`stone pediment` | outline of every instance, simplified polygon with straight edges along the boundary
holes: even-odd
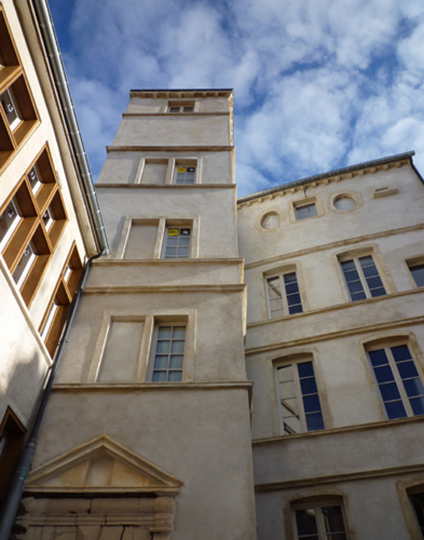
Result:
[[[30,492],[85,492],[107,493],[150,492],[158,494],[177,495],[182,482],[130,451],[105,436],[101,436],[81,446],[32,471],[29,476],[25,491]]]

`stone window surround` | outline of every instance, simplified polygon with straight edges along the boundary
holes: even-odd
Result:
[[[148,163],[167,164],[167,168],[165,180],[165,185],[177,185],[174,180],[176,167],[185,165],[196,167],[195,182],[189,185],[201,184],[203,159],[202,157],[190,156],[185,156],[180,158],[172,157],[174,158],[154,158],[144,157],[140,158],[139,164],[137,170],[134,181],[135,184],[143,184],[142,179],[144,170],[147,162]],[[158,184],[150,184],[155,186]],[[143,185],[149,185],[148,183]]]
[[[171,311],[159,310],[149,314],[129,314],[125,312],[103,310],[99,332],[92,359],[86,383],[89,384],[96,383],[99,373],[109,331],[112,321],[144,322],[136,375],[133,380],[108,383],[97,383],[111,385],[132,383],[137,384],[149,382],[155,386],[163,383],[151,382],[152,360],[152,350],[154,343],[154,330],[159,325],[184,325],[186,329],[184,360],[182,383],[192,381],[194,374],[194,355],[196,316],[196,310],[189,310],[185,309]]]
[[[119,243],[115,259],[124,259],[126,247],[128,242],[132,224],[144,225],[153,225],[157,226],[157,232],[152,259],[162,259],[163,247],[165,239],[165,234],[167,227],[184,227],[191,228],[190,254],[189,258],[199,258],[199,243],[200,221],[200,216],[184,217],[179,216],[159,217],[155,218],[143,216],[126,216]],[[177,263],[179,259],[174,259]],[[173,259],[166,259],[168,261]]]

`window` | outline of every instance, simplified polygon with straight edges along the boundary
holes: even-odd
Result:
[[[395,419],[424,414],[424,387],[409,348],[405,343],[400,345],[369,348],[367,352],[369,358],[385,409],[388,419]]]
[[[151,380],[154,382],[178,382],[182,381],[185,344],[186,326],[181,326],[161,325],[156,328],[155,335],[155,342]]]
[[[168,107],[167,112],[172,113],[187,113],[194,112],[194,105],[195,105],[194,101],[171,101],[168,103]]]
[[[414,509],[417,520],[418,527],[421,533],[421,537],[424,538],[424,494],[421,490],[421,492],[411,493],[409,495],[411,503]],[[422,491],[422,486],[421,489]]]
[[[165,235],[165,244],[163,254],[163,258],[169,259],[172,258],[189,258],[191,232],[190,228],[167,227]]]
[[[305,201],[307,202],[294,202],[294,208],[296,220],[301,220],[309,218],[318,216],[318,212],[316,202]]]
[[[324,425],[317,385],[312,361],[300,361],[295,363],[279,365],[275,368],[279,399],[280,401],[280,411],[283,434],[291,434],[324,429]]]
[[[321,504],[313,504],[313,503],[302,505],[294,509],[295,537],[298,540],[347,540],[347,537],[342,505],[337,503],[338,499],[334,501],[330,500]]]
[[[424,285],[424,263],[408,263],[408,267],[414,280],[417,287],[423,287]]]
[[[283,316],[287,314],[293,314],[303,312],[302,304],[296,272],[287,272],[266,278],[266,284],[268,303],[268,311],[270,319]]]
[[[350,210],[356,207],[356,202],[354,198],[348,195],[342,195],[337,197],[336,197],[333,203],[334,207],[338,210],[342,212]]]
[[[41,325],[39,329],[41,336],[51,356],[53,357],[63,329],[67,319],[68,313],[82,273],[82,264],[75,244],[70,252],[57,284],[52,298],[48,306]]]
[[[55,179],[47,150],[43,150],[36,162],[18,184],[15,190],[0,210],[0,250],[9,269],[27,305],[31,304],[42,278],[45,269],[55,248],[66,223],[66,216],[60,193]],[[36,181],[34,176],[36,170]]]
[[[13,130],[21,123],[22,119],[11,88],[7,88],[0,96],[0,101],[3,107],[8,122],[11,129]]]
[[[0,504],[2,503],[6,495],[8,487],[14,471],[18,457],[24,441],[25,430],[18,418],[9,407],[8,408],[0,424]]]
[[[195,184],[196,166],[182,166],[177,164],[175,169],[174,182],[176,184],[182,185],[185,184]]]
[[[374,261],[372,255],[362,256],[340,261],[341,267],[349,295],[350,301],[354,302],[368,298],[386,295],[386,291]]]

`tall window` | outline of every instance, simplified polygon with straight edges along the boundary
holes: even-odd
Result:
[[[372,255],[362,256],[340,261],[341,267],[351,302],[368,298],[386,295],[386,290],[380,277]]]
[[[421,485],[421,491],[419,492],[410,493],[409,497],[411,502],[414,509],[417,520],[417,524],[421,534],[421,536],[424,540],[424,493]]]
[[[336,504],[337,499],[334,501],[330,500],[321,504],[315,504],[302,505],[294,510],[295,532],[295,538],[298,540],[347,540],[347,536],[345,522],[343,514],[343,508],[341,504]]]
[[[295,272],[288,272],[266,278],[266,284],[268,304],[268,314],[270,318],[274,318],[283,316],[287,314],[293,314],[303,312],[302,304],[297,277]]]
[[[186,326],[161,325],[156,328],[152,373],[151,382],[178,382],[182,381],[185,344]]]
[[[424,285],[424,263],[408,263],[408,267],[414,280],[417,287],[423,287]]]
[[[387,415],[388,419],[394,419],[424,414],[424,386],[420,374],[419,374],[409,347],[405,344],[392,346],[374,347],[367,350],[368,355]]]
[[[0,423],[0,505],[6,496],[10,480],[11,480],[18,457],[24,441],[25,430],[17,417],[8,406],[6,413]]]
[[[283,429],[283,434],[291,434],[309,431],[314,431],[324,429],[324,424],[320,401],[312,361],[301,361],[290,364],[277,365],[275,369],[280,403],[280,412]]]
[[[191,229],[186,227],[167,227],[165,234],[165,242],[163,254],[163,258],[169,259],[172,258],[189,258],[190,252],[190,247]]]

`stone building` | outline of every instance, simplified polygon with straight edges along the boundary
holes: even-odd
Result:
[[[74,113],[69,108],[71,102],[60,56],[52,58],[57,48],[51,23],[44,1],[35,2],[2,0],[0,4],[0,316],[1,349],[0,388],[0,503],[3,502],[22,443],[33,425],[42,389],[52,365],[52,359],[84,266],[89,258],[106,249],[106,236],[101,232],[102,224]]]
[[[409,152],[271,188],[236,200],[231,89],[131,91],[131,99],[96,186],[111,252],[87,264],[89,259],[107,250],[107,241],[83,158],[63,92],[60,61],[53,60],[54,34],[42,0],[1,0],[0,23],[1,144],[0,233],[2,364],[0,470],[4,495],[18,450],[34,421],[42,388],[54,356],[60,363],[41,426],[35,454],[12,537],[27,540],[323,540],[422,540],[424,527],[424,461],[422,452],[424,400],[424,312],[423,183]],[[85,287],[74,319],[67,326],[72,298],[85,265]],[[59,337],[66,324],[66,346]]]

